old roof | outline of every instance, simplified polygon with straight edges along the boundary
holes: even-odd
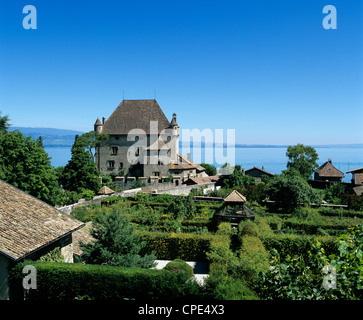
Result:
[[[236,190],[235,190],[227,196],[224,200],[224,202],[235,203],[239,203],[244,202],[246,201],[246,197],[241,194]]]
[[[259,171],[265,174],[270,176],[274,176],[274,174],[266,171],[265,170],[255,166],[254,167],[245,171],[246,174],[248,174],[248,172],[255,170]]]
[[[354,187],[353,190],[355,194],[359,196],[363,194],[363,186],[356,186],[358,187]]]
[[[344,173],[335,168],[332,164],[331,161],[327,161],[317,169],[314,172],[318,173],[320,177],[344,177]]]
[[[158,134],[162,130],[168,128],[170,124],[169,122],[156,100],[123,100],[103,125],[102,133],[115,135],[120,134],[128,134],[131,129],[136,129],[136,128],[144,130],[146,134],[150,134],[150,121],[158,121]]]
[[[348,173],[355,173],[356,172],[363,173],[363,167],[355,169],[345,172]]]
[[[84,223],[64,214],[60,211],[38,199],[1,180],[0,181],[0,252],[4,254],[13,260],[18,260],[84,226]]]
[[[110,188],[106,186],[104,186],[96,193],[101,195],[112,194],[116,192]]]
[[[205,168],[189,159],[188,159],[184,156],[182,154],[178,154],[178,158],[179,162],[186,164],[188,164],[194,166],[197,170],[198,171],[205,171]]]
[[[199,177],[195,177],[189,178],[186,182],[185,180],[184,184],[190,184],[190,182],[195,182],[193,183],[199,185],[206,184],[216,182],[217,182],[220,176],[218,175],[214,175],[216,176]]]

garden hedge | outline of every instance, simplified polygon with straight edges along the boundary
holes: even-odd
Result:
[[[204,235],[189,233],[173,233],[153,232],[141,231],[142,240],[148,243],[141,253],[142,254],[151,253],[154,249],[156,252],[157,259],[168,260],[181,259],[187,261],[206,261],[206,254],[210,249],[212,242],[218,241],[221,236],[208,234]]]
[[[297,255],[306,256],[311,247],[311,244],[318,240],[322,245],[327,255],[333,253],[337,244],[335,237],[329,236],[314,236],[306,235],[284,234],[278,234],[270,236],[259,236],[266,249],[270,251],[275,248],[279,253],[282,256],[290,255],[291,256]]]
[[[196,298],[196,296],[199,286],[191,282],[186,282],[186,274],[170,272],[166,270],[116,267],[103,265],[75,264],[64,263],[27,261],[27,262],[17,264],[11,271],[11,283],[12,291],[19,294],[14,298],[23,299],[22,280],[24,276],[22,273],[23,266],[31,264],[36,268],[37,274],[37,289],[30,289],[28,294],[26,295],[28,300],[41,300],[45,299],[56,300],[90,299],[101,300],[144,299],[165,299]]]

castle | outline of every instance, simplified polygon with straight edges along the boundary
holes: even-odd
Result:
[[[156,100],[123,100],[107,120],[103,116],[102,123],[98,117],[93,127],[96,132],[109,135],[109,139],[96,148],[96,163],[99,170],[114,177],[115,181],[130,181],[138,179],[146,183],[161,183],[167,181],[177,186],[191,178],[207,176],[204,168],[179,153],[179,127],[174,113],[170,122],[166,117]]]

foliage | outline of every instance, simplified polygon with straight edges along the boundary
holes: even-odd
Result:
[[[50,204],[54,205],[61,194],[61,190],[58,184],[56,175],[51,164],[49,156],[44,150],[41,138],[34,140],[30,137],[26,137],[19,131],[0,133],[0,178],[20,189]]]
[[[92,228],[90,233],[97,240],[88,244],[81,243],[81,247],[83,251],[83,255],[82,257],[86,263],[97,264],[104,264],[116,266],[149,268],[153,266],[156,258],[153,252],[141,256],[140,252],[146,244],[141,238],[140,234],[134,232],[136,228],[130,224],[130,220],[123,217],[120,213],[120,211],[115,208],[109,214],[106,212],[102,213],[98,218],[93,221]]]
[[[9,119],[8,115],[1,116],[1,110],[0,113],[0,134],[6,132],[10,125],[9,123]]]
[[[300,174],[303,178],[308,179],[310,178],[314,171],[318,166],[317,162],[318,158],[318,154],[314,148],[309,146],[305,146],[302,144],[298,144],[295,146],[289,146],[287,149],[286,156],[288,157],[287,168],[296,169]]]
[[[206,163],[202,163],[199,165],[206,169],[205,171],[208,176],[215,176],[217,173],[217,168],[213,165]]]
[[[236,165],[234,168],[233,173],[228,175],[228,174],[221,175],[218,181],[218,184],[225,188],[231,188],[246,185],[255,184],[255,179],[250,176],[242,174],[242,170],[240,165]]]
[[[45,262],[64,262],[64,258],[61,253],[61,251],[59,247],[55,247],[54,249],[41,256],[38,261]]]
[[[155,251],[158,259],[165,260],[181,259],[187,261],[206,261],[206,254],[210,249],[213,243],[220,241],[224,236],[205,234],[181,233],[151,232],[142,231],[140,233],[142,241],[146,241],[147,244],[141,252],[145,254]]]
[[[64,168],[60,181],[64,189],[72,191],[81,192],[85,189],[91,190],[97,193],[101,187],[101,183],[98,170],[96,168],[92,158],[91,154],[85,150],[84,143],[84,139],[80,136],[76,135],[74,143],[71,150],[72,157]]]
[[[282,257],[275,249],[272,253],[273,257],[271,263],[273,267],[270,271],[261,276],[260,295],[267,299],[359,299],[363,299],[363,224],[352,228],[348,234],[343,235],[337,239],[338,243],[334,254],[328,255],[319,241],[309,247],[307,256],[298,255],[294,256],[287,255]]]
[[[236,228],[232,227],[230,223],[228,222],[221,222],[218,226],[218,231],[217,229],[216,234],[226,235],[230,237],[236,234],[237,232]]]
[[[209,296],[215,299],[220,300],[259,300],[259,299],[255,292],[250,289],[246,285],[242,280],[238,279],[225,275],[217,274],[219,275],[210,275],[206,281],[205,290]]]
[[[275,201],[275,207],[284,209],[290,213],[300,205],[309,205],[314,202],[319,204],[321,201],[317,192],[302,178],[298,176],[282,175],[276,175],[271,181],[267,191],[270,200]]]
[[[196,211],[196,207],[193,194],[191,193],[187,196],[175,196],[173,201],[169,204],[168,208],[168,212],[172,213],[177,219],[187,219],[191,218],[195,215]]]
[[[163,269],[170,271],[170,272],[183,273],[187,276],[187,279],[189,279],[194,276],[193,268],[189,265],[183,260],[179,259],[174,259],[174,260],[169,262]]]
[[[114,300],[135,299],[140,300],[165,299],[197,299],[201,296],[202,290],[196,282],[188,280],[185,274],[181,273],[175,273],[164,270],[119,267],[103,265],[77,264],[61,263],[35,262],[30,263],[37,268],[37,290],[30,290],[27,299],[32,300],[70,300],[79,299],[102,300]],[[17,264],[11,271],[11,281],[14,291],[20,291],[18,294],[18,299],[23,299],[24,295],[22,285],[23,276],[22,269],[28,262]]]
[[[90,131],[79,136],[78,143],[86,149],[88,150],[92,158],[93,162],[95,162],[95,155],[93,151],[94,149],[105,141],[110,137],[106,134],[101,134],[95,131]]]
[[[325,190],[324,195],[324,200],[328,202],[333,203],[340,202],[340,198],[343,193],[344,193],[345,189],[345,188],[344,184],[335,182],[337,183],[333,183]]]

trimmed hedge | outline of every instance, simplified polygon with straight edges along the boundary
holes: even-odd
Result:
[[[206,254],[210,249],[212,242],[219,241],[220,236],[208,234],[204,235],[189,233],[175,233],[149,232],[143,231],[139,233],[142,235],[141,240],[148,242],[146,246],[140,253],[141,255],[150,253],[155,249],[157,258],[163,260],[168,260],[181,259],[187,261],[207,261]]]
[[[181,273],[175,273],[164,270],[133,268],[114,267],[103,265],[78,264],[39,262],[30,261],[17,264],[11,271],[11,285],[13,290],[18,293],[17,299],[23,299],[22,282],[23,277],[22,270],[25,265],[33,265],[37,271],[37,289],[29,291],[26,298],[30,300],[71,300],[80,299],[111,300],[134,299],[167,299],[196,298],[199,290],[199,286],[193,282],[187,281],[186,275]]]
[[[311,244],[318,240],[321,244],[325,251],[327,255],[332,254],[335,250],[337,243],[335,237],[329,236],[314,236],[306,235],[284,234],[277,234],[279,235],[267,236],[259,236],[264,245],[267,250],[271,251],[272,249],[276,249],[282,257],[288,255],[292,256],[297,255],[306,256],[311,247]]]

